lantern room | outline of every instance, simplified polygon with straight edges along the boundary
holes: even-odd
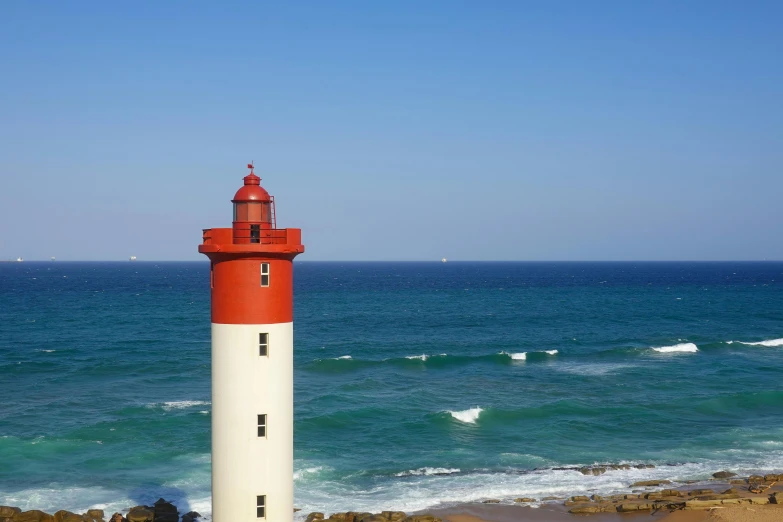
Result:
[[[253,165],[249,164],[250,174],[244,177],[244,184],[236,193],[232,201],[234,207],[233,224],[233,244],[262,243],[262,237],[268,237],[271,231],[276,229],[276,221],[274,199],[260,184],[261,178],[255,175],[253,171]]]

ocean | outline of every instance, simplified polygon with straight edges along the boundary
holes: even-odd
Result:
[[[742,474],[783,470],[783,263],[467,263],[295,262],[295,503],[303,512],[390,509],[410,511],[482,499],[630,492],[629,483],[643,479],[701,480],[724,468]],[[208,262],[0,263],[0,504],[47,510],[105,508],[109,513],[163,497],[176,503],[180,510],[210,514],[210,334]],[[614,470],[595,477],[567,468],[598,464],[653,464],[655,468]]]

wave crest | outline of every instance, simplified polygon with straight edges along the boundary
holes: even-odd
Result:
[[[778,338],[780,339],[775,339],[762,341],[758,342],[748,342],[736,341],[737,343],[746,345],[755,346],[774,347],[783,346],[783,338]],[[736,342],[734,341],[730,341],[729,344]]]
[[[462,472],[459,468],[448,468],[426,467],[405,471],[394,474],[395,477],[418,476],[426,476],[449,475]]]
[[[477,420],[483,409],[479,407],[469,409],[460,411],[447,411],[454,419],[464,423],[475,424]]]
[[[661,353],[676,353],[680,352],[687,353],[694,353],[699,351],[697,346],[693,343],[681,343],[676,345],[660,347],[652,348],[655,351]]]

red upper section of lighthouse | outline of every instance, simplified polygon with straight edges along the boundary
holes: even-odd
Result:
[[[244,186],[237,191],[232,201],[233,203],[242,202],[267,201],[271,200],[269,193],[260,186],[261,178],[254,174],[252,163],[247,166],[251,169],[251,173],[244,177]]]
[[[234,216],[231,228],[203,229],[203,241],[198,250],[209,257],[211,264],[210,276],[212,291],[212,322],[226,324],[266,324],[288,322],[293,318],[293,271],[292,262],[295,256],[304,252],[300,229],[277,229],[276,224],[274,198],[260,186],[260,178],[252,172],[244,178],[244,186],[239,189],[233,199]]]

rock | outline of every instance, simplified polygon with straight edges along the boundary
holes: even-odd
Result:
[[[153,522],[154,518],[154,512],[153,508],[146,506],[136,506],[131,508],[126,516],[127,522]]]
[[[623,499],[630,500],[639,499],[640,497],[639,495],[633,494],[625,494],[627,495],[623,495]]]
[[[161,498],[155,502],[153,512],[153,518],[155,522],[178,522],[179,518],[177,507],[172,504]]]
[[[590,498],[586,496],[573,496],[569,498],[570,503],[571,502],[590,502]]]
[[[603,509],[599,506],[580,506],[569,509],[569,513],[576,514],[585,514],[600,513]]]
[[[531,503],[536,502],[536,499],[527,497],[521,497],[514,499],[514,502],[519,503]]]
[[[734,473],[727,471],[720,471],[712,474],[713,477],[717,479],[727,479],[736,476],[736,473]]]
[[[329,519],[335,521],[345,521],[346,519],[346,513],[341,512],[339,513],[335,513],[331,515],[330,515]]]
[[[750,475],[752,476],[748,477],[748,482],[751,483],[759,483],[764,481],[764,477],[759,475]]]
[[[602,467],[597,467],[599,468],[593,468],[592,470],[592,474],[595,476],[601,475],[607,472],[606,468]]]
[[[730,488],[722,492],[723,495],[734,495],[738,494],[738,493],[737,489],[733,488]]]
[[[360,522],[363,518],[372,516],[372,513],[366,512],[346,512],[346,522]]]
[[[689,496],[694,496],[709,495],[714,494],[714,490],[710,489],[696,489],[689,491]]]
[[[312,512],[306,517],[305,522],[313,522],[319,520],[323,520],[324,518],[324,513],[320,512]],[[185,517],[183,517],[183,522],[184,522]]]
[[[721,500],[689,500],[685,502],[685,509],[706,509],[722,505]]]
[[[647,481],[639,481],[634,483],[629,487],[639,487],[658,486],[671,484],[671,481],[667,480],[649,480]]]
[[[51,515],[46,513],[39,510],[28,510],[30,511],[19,512],[15,514],[13,518],[14,522],[54,522],[54,517]]]
[[[645,500],[646,499],[653,500],[661,499],[663,495],[659,492],[651,492],[644,495]]]
[[[769,496],[769,502],[772,504],[781,504],[783,500],[783,495],[779,494],[779,492],[775,492]]]
[[[555,501],[562,500],[562,497],[550,496],[546,496],[548,497],[544,497],[540,500],[543,502],[550,501]]]
[[[498,499],[488,499],[483,501],[482,502],[482,503],[487,504],[496,504],[502,502]]]
[[[21,509],[17,507],[4,506],[0,506],[0,518],[13,518],[16,514],[21,513]]]
[[[87,516],[91,518],[96,521],[101,521],[103,520],[105,515],[103,510],[101,509],[90,509],[84,514]]]
[[[781,480],[780,476],[773,474],[769,474],[764,476],[764,481],[767,482],[776,482],[780,480]]]
[[[648,503],[623,503],[618,505],[616,509],[619,512],[625,512],[642,511],[651,510],[653,506]]]
[[[84,519],[82,515],[78,515],[74,513],[65,510],[61,510],[53,514],[54,522],[84,522]]]
[[[182,516],[182,522],[194,522],[199,518],[201,518],[201,516],[198,512],[192,511]]]
[[[661,495],[665,497],[680,497],[682,496],[682,492],[678,490],[674,489],[665,489],[661,491],[660,490]]]
[[[127,520],[119,513],[114,513],[111,518],[109,522],[127,522]]]
[[[747,479],[733,479],[729,481],[729,484],[734,485],[743,485],[747,483]]]
[[[361,522],[388,522],[388,521],[383,515],[379,514],[374,514],[369,516],[361,518]]]
[[[442,519],[428,514],[423,515],[415,515],[409,516],[404,519],[405,522],[442,522]]]
[[[400,511],[384,511],[381,513],[389,522],[398,522],[405,519],[408,515],[404,512]]]
[[[717,494],[715,495],[706,495],[697,497],[696,500],[715,500],[736,499],[741,496],[738,494]]]
[[[747,497],[740,500],[746,501],[752,504],[764,505],[771,503],[771,497],[763,496],[754,496],[750,497]]]
[[[593,495],[590,496],[590,499],[595,502],[601,502],[605,500],[606,499],[602,496],[593,494]]]
[[[592,473],[591,468],[587,467],[584,467],[579,469],[579,471],[584,475],[591,475]]]

